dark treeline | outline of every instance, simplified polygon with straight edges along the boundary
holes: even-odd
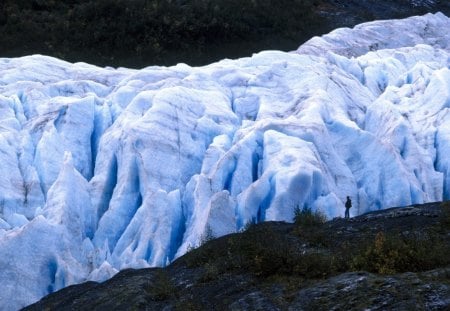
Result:
[[[243,56],[262,49],[294,49],[302,42],[322,29],[327,30],[323,19],[316,12],[319,1],[311,0],[117,0],[1,0],[0,5],[0,55],[9,57],[40,53],[54,56],[71,61],[84,61],[102,65],[140,67],[153,64],[170,65],[179,62],[186,62],[192,65],[204,64],[226,57],[230,58]]]

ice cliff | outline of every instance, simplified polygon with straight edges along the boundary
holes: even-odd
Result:
[[[219,236],[239,230],[249,222],[272,220],[291,221],[296,206],[321,210],[329,217],[343,216],[345,196],[350,195],[354,201],[353,215],[381,208],[450,199],[450,19],[438,13],[401,20],[366,23],[351,29],[339,29],[320,38],[313,38],[294,52],[265,51],[248,58],[225,60],[203,67],[191,67],[182,64],[172,67],[149,67],[139,70],[100,68],[82,63],[73,64],[39,55],[13,59],[0,58],[0,252],[0,310],[15,310],[65,286],[87,280],[104,280],[121,269],[165,265],[199,243],[205,234]]]

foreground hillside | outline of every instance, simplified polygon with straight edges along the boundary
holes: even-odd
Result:
[[[141,70],[101,68],[83,63],[73,64],[41,55],[0,60],[0,280],[4,286],[0,294],[0,309],[16,310],[66,286],[87,281],[104,281],[125,268],[164,267],[200,243],[205,235],[218,237],[241,230],[249,223],[268,221],[292,221],[296,207],[320,211],[330,219],[343,215],[343,203],[349,195],[355,204],[352,216],[388,207],[440,201],[450,199],[450,33],[441,30],[450,28],[450,18],[438,13],[398,20],[380,21],[359,25],[352,29],[338,29],[324,36],[311,39],[295,52],[265,51],[246,58],[222,61],[201,67],[191,67],[182,64],[172,67],[148,67]]]
[[[251,226],[244,232],[225,236],[216,240],[207,241],[199,248],[191,251],[164,269],[124,270],[105,283],[93,282],[72,286],[52,294],[24,310],[241,310],[364,310],[368,308],[375,310],[448,310],[450,303],[450,204],[446,202],[396,208],[370,213],[347,220],[337,219],[323,223],[318,215],[307,213],[299,213],[295,224],[271,222]]]

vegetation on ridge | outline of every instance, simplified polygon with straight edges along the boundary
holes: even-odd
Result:
[[[353,0],[342,1],[326,0],[253,0],[249,1],[227,0],[5,0],[0,2],[0,57],[14,57],[39,53],[54,56],[74,62],[83,61],[99,65],[122,66],[138,68],[153,65],[171,65],[182,62],[192,65],[202,65],[224,58],[234,58],[248,56],[256,52],[269,49],[294,50],[301,44],[315,35],[321,35],[339,27],[351,27],[359,23],[378,19],[399,18],[439,11],[450,15],[450,4],[444,1],[413,3],[408,0],[387,1]]]
[[[295,42],[296,46],[319,30],[323,21],[314,10],[317,0],[255,0],[249,1],[227,0],[63,0],[5,0],[0,3],[0,54],[13,56],[32,51],[52,55],[71,60],[78,59],[111,65],[115,64],[117,59],[123,64],[126,57],[131,65],[137,65],[140,61],[144,64],[171,64],[182,59],[188,59],[191,64],[206,63],[214,58],[240,56],[245,52],[249,54],[260,46],[262,41],[269,40],[272,45],[282,46],[284,41]]]
[[[52,294],[26,310],[97,309],[115,308],[158,309],[165,307],[171,310],[208,310],[219,306],[223,309],[255,309],[264,304],[268,309],[283,310],[288,308],[309,310],[330,309],[360,310],[368,308],[395,309],[439,310],[447,308],[450,294],[450,203],[432,203],[424,205],[378,211],[347,220],[339,218],[323,223],[323,216],[310,210],[297,210],[294,224],[271,222],[249,225],[246,231],[207,241],[204,245],[191,251],[164,269],[125,270],[110,280],[96,285],[89,283],[73,286]]]
[[[231,271],[248,271],[262,277],[288,275],[295,275],[305,278],[321,278],[349,271],[365,271],[383,274],[392,274],[410,271],[423,271],[450,264],[450,244],[445,233],[450,231],[450,227],[446,222],[448,217],[443,217],[441,222],[423,231],[395,229],[395,227],[382,230],[353,222],[348,222],[344,229],[356,230],[353,235],[343,232],[335,231],[335,224],[346,220],[341,219],[331,223],[325,223],[323,214],[305,209],[296,211],[293,231],[280,232],[271,224],[252,225],[245,233],[230,236],[224,241],[208,244],[186,256],[188,266],[194,267],[207,266],[209,275],[213,271],[220,273]],[[223,243],[220,247],[215,243]]]

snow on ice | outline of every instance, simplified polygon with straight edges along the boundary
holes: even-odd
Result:
[[[0,309],[15,310],[65,286],[87,280],[103,281],[122,269],[165,265],[200,243],[206,233],[219,236],[240,230],[248,223],[272,220],[291,221],[296,207],[323,211],[329,218],[343,215],[345,196],[350,195],[354,201],[353,215],[388,207],[450,199],[450,33],[450,19],[439,13],[402,20],[371,22],[348,29],[338,29],[325,36],[313,38],[294,52],[265,51],[248,58],[225,60],[203,67],[192,67],[182,64],[172,67],[149,67],[139,70],[100,68],[82,63],[73,64],[40,55],[0,60],[0,233]]]

